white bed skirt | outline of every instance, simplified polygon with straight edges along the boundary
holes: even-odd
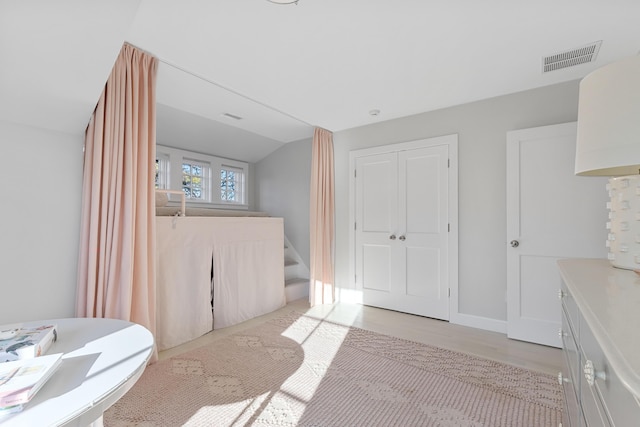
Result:
[[[242,217],[156,217],[157,282],[157,344],[160,351],[188,342],[216,328],[230,326],[275,310],[286,304],[284,289],[284,235],[282,218]],[[214,301],[213,316],[211,309],[211,275],[213,265],[213,293]]]

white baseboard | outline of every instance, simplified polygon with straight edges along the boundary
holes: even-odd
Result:
[[[342,288],[336,287],[336,302],[339,302],[351,304],[363,304],[363,296],[361,290]]]
[[[506,334],[507,332],[507,323],[506,321],[482,317],[473,315],[456,313],[451,315],[450,319],[450,323],[496,332]]]
[[[493,319],[474,315],[456,313],[452,313],[449,320],[450,323],[485,330],[506,334],[507,332],[507,322],[502,320]],[[361,290],[342,288],[336,287],[336,302],[340,302],[350,304],[363,304],[363,296]]]

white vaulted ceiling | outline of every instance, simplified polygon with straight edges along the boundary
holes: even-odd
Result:
[[[548,0],[526,1],[500,0],[299,0],[298,5],[277,5],[264,0],[0,0],[0,119],[71,132],[83,131],[122,43],[126,41],[160,58],[158,85],[158,142],[254,162],[286,143],[311,136],[314,125],[336,131],[580,78],[590,71],[621,58],[637,54],[640,49],[639,0]],[[601,40],[602,44],[595,62],[542,74],[542,57]],[[375,108],[381,111],[376,117],[368,113]],[[223,114],[243,117],[238,121]]]

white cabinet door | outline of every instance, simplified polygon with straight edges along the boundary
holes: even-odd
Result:
[[[363,302],[366,304],[445,320],[449,319],[448,272],[448,145],[439,145],[430,147],[413,149],[359,157],[356,159],[356,276],[363,289]]]
[[[561,323],[561,308],[558,292],[561,282],[556,261],[561,258],[606,258],[606,238],[607,202],[606,178],[580,177],[574,175],[576,123],[563,124],[508,132],[507,141],[507,333],[512,338],[561,348],[561,340],[558,334]]]

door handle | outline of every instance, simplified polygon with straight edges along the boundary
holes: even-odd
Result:
[[[406,240],[406,237],[403,235],[399,237],[399,240],[404,241]]]
[[[515,240],[512,240],[510,243],[511,247],[515,248],[519,246],[519,241]]]
[[[391,240],[395,240],[396,238],[396,236],[392,234],[389,238]]]

